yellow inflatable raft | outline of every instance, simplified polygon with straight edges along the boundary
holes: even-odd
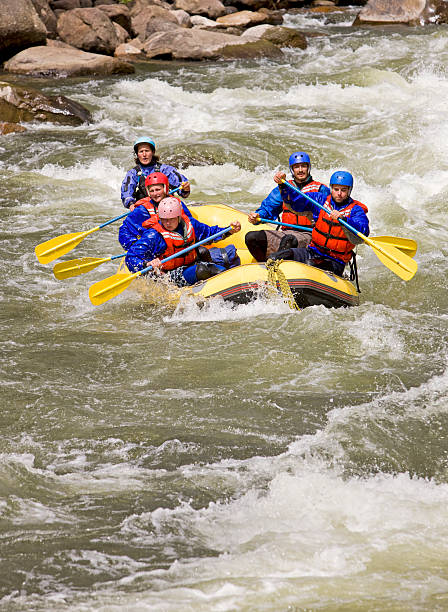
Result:
[[[193,216],[200,221],[212,225],[227,226],[232,220],[239,220],[243,228],[240,232],[212,245],[220,247],[233,243],[237,248],[242,265],[225,271],[216,276],[181,290],[181,293],[193,295],[202,298],[220,296],[224,299],[237,303],[246,303],[254,299],[261,289],[269,283],[269,275],[265,264],[256,262],[245,246],[244,237],[248,231],[263,229],[272,229],[276,226],[266,224],[252,225],[247,221],[247,214],[225,205],[209,205],[197,206],[191,205],[189,208]],[[317,268],[293,261],[283,261],[279,268],[285,277],[297,305],[301,308],[313,305],[323,305],[327,307],[355,306],[359,304],[359,295],[354,285],[348,280]],[[276,288],[282,293],[282,275],[277,274]]]

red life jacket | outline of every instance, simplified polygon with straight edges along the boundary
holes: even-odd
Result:
[[[280,220],[286,223],[308,226],[312,226],[313,217],[311,212],[307,211],[299,213],[291,208],[289,204],[283,202],[283,211]],[[322,183],[315,181],[311,181],[300,188],[302,192],[306,193],[313,192],[318,192]],[[291,178],[288,182],[292,185],[296,186],[295,182]],[[284,227],[280,229],[288,230],[290,228]]]
[[[327,212],[321,210],[319,216],[313,229],[310,246],[316,247],[319,251],[343,262],[346,263],[351,259],[353,250],[355,245],[349,241],[345,234],[343,226],[337,221],[332,220]],[[350,216],[350,212],[355,205],[359,206],[367,213],[368,211],[367,207],[359,201],[352,200],[348,205],[340,210],[345,221]],[[332,210],[331,199],[331,195],[329,195],[326,200],[324,205],[328,210]]]
[[[183,229],[183,235],[177,232],[165,229],[159,222],[158,217],[154,218],[149,226],[159,232],[166,243],[167,247],[159,259],[164,259],[186,248],[195,243],[195,234],[193,226],[189,218],[182,211],[181,222]],[[188,266],[195,262],[197,256],[196,249],[193,249],[185,254],[175,258],[163,264],[162,268],[164,271],[173,270],[181,266]]]
[[[142,227],[145,228],[151,227],[151,218],[157,215],[155,207],[150,197],[146,197],[141,199],[134,204],[134,209],[139,206],[143,206],[147,210],[149,214],[149,218],[142,223]]]

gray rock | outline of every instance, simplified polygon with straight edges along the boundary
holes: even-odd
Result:
[[[144,45],[143,50],[148,57],[153,58],[188,60],[218,59],[257,58],[263,57],[274,58],[282,57],[282,52],[269,41],[245,41],[240,37],[225,33],[210,32],[199,29],[187,29],[179,28],[169,32],[162,32],[153,34]]]
[[[80,0],[50,0],[50,4],[53,10],[64,10],[62,11],[72,10],[77,8],[81,8]]]
[[[63,96],[50,97],[46,96],[36,89],[30,88],[26,88],[4,82],[0,82],[0,114],[6,121],[15,123],[23,121],[50,121],[66,125],[79,125],[83,123],[92,121],[90,111],[78,103]]]
[[[217,23],[227,27],[233,27],[246,28],[257,25],[269,23],[269,17],[267,14],[256,11],[251,11],[246,10],[216,18]]]
[[[39,17],[44,24],[46,28],[47,32],[47,36],[54,39],[57,35],[57,18],[55,14],[51,8],[48,0],[31,0],[36,11]]]
[[[203,15],[209,18],[214,19],[226,14],[226,10],[224,4],[219,0],[175,0],[175,8],[184,10],[190,14],[195,15]]]
[[[129,39],[130,37],[128,31],[126,30],[116,22],[112,22],[117,36],[118,43],[117,47],[121,44],[122,44],[126,43]],[[114,50],[114,56],[115,54],[116,47]]]
[[[261,40],[267,40],[280,47],[288,47],[304,49],[308,48],[305,36],[294,29],[282,26],[263,25],[259,25],[247,29],[242,35],[243,39],[252,41]]]
[[[22,132],[27,131],[25,127],[20,125],[20,124],[5,122],[0,122],[0,135],[5,135],[16,132]]]
[[[134,35],[132,28],[130,11],[129,11],[128,7],[122,4],[118,5],[114,4],[115,5],[98,5],[98,8],[104,12],[111,21],[117,23],[128,32],[132,36]]]
[[[141,46],[136,46],[135,41],[130,41],[119,45],[116,49],[114,53],[114,57],[120,58],[131,61],[136,61],[141,60],[146,58],[142,51]]]
[[[0,60],[2,61],[13,55],[19,51],[30,46],[44,44],[47,37],[47,31],[44,25],[30,0],[0,0]]]
[[[112,56],[119,43],[113,24],[107,15],[101,10],[97,8],[86,8],[84,9],[76,9],[65,12],[59,17],[57,27],[58,33],[61,39],[71,45],[85,51],[96,53],[103,53]]]
[[[141,41],[145,41],[150,35],[159,30],[164,31],[164,30],[173,29],[173,27],[181,27],[179,24],[177,19],[173,12],[156,5],[148,6],[132,17],[132,26],[134,31]]]
[[[113,74],[129,74],[135,72],[135,67],[121,60],[107,56],[89,53],[77,49],[61,48],[55,53],[54,48],[46,46],[39,46],[24,50],[9,60],[4,67],[7,71],[18,74],[47,77],[88,76],[107,76]]]
[[[171,10],[172,14],[176,17],[178,23],[181,27],[190,28],[192,27],[192,24],[190,16],[186,11],[180,9],[178,10]]]
[[[448,23],[448,3],[444,0],[369,0],[364,8],[361,9],[354,22],[353,25],[373,25],[396,24],[421,25],[432,23]]]

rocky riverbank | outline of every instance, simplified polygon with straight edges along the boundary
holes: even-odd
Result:
[[[353,25],[406,24],[411,26],[446,22],[448,18],[448,4],[443,0],[336,0],[57,0],[3,0],[0,4],[0,60],[6,73],[47,77],[87,76],[98,77],[114,74],[129,74],[135,71],[134,63],[151,60],[225,60],[232,59],[281,58],[285,47],[305,49],[307,45],[307,33],[282,26],[285,12],[310,11],[319,12],[344,11],[348,5],[358,5],[360,9]],[[82,112],[72,104],[62,112],[59,104],[35,92],[25,93],[13,84],[3,83],[0,87],[0,132],[12,131],[11,123],[32,119],[72,121],[88,120],[88,111]]]

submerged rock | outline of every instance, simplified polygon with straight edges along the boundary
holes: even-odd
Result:
[[[15,123],[26,121],[51,121],[59,124],[76,126],[91,121],[90,111],[80,104],[63,96],[47,96],[35,89],[23,87],[5,82],[0,82],[0,115],[5,122]]]
[[[22,132],[27,131],[25,127],[19,124],[6,122],[0,122],[0,135],[5,135],[16,132]]]

